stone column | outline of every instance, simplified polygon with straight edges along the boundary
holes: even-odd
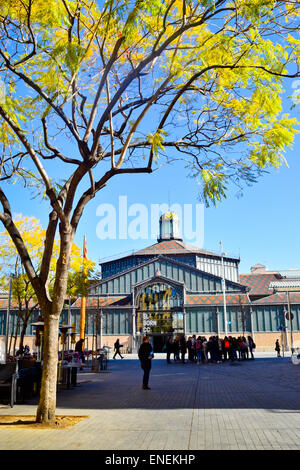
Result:
[[[217,334],[219,338],[220,336],[221,331],[220,328],[220,323],[219,325],[220,321],[219,322],[220,318],[220,313],[218,307],[216,307],[216,311],[217,325]]]
[[[186,311],[184,307],[183,309],[183,331],[184,329],[183,333],[185,337],[186,334]]]
[[[137,352],[136,349],[136,311],[135,307],[133,307],[132,312],[132,352]]]
[[[253,319],[253,312],[250,298],[248,293],[247,292],[247,296],[249,303],[249,308],[250,322],[251,336],[254,342],[255,342],[254,336]]]

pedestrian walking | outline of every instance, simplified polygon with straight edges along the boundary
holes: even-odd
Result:
[[[196,341],[196,352],[197,364],[201,364],[200,363],[202,360],[202,345],[201,338],[199,335]]]
[[[180,347],[181,359],[182,363],[185,363],[185,356],[187,348],[185,337],[186,336],[182,335],[179,342]]]
[[[191,360],[194,362],[196,362],[196,335],[194,334],[191,339]]]
[[[175,336],[177,337],[174,340],[173,345],[174,361],[174,362],[179,361],[179,355],[180,347],[179,336]]]
[[[171,362],[170,358],[173,351],[173,342],[171,337],[170,336],[167,340],[166,345],[166,355],[167,363],[170,364]]]
[[[281,357],[280,352],[280,348],[281,350],[278,338],[275,343],[275,351],[277,351],[277,357]]]
[[[141,367],[142,368],[144,372],[142,389],[146,390],[150,390],[150,387],[148,385],[152,359],[154,358],[154,356],[151,344],[149,342],[149,338],[146,336],[143,337],[143,342],[140,347],[138,352],[138,356],[140,361]]]
[[[206,337],[202,336],[204,337],[201,337],[202,347],[202,361],[203,363],[207,363],[208,361],[208,356],[207,345],[208,343]]]
[[[238,337],[236,343],[238,355],[238,359],[240,362],[243,358],[243,342],[241,337]]]
[[[249,351],[251,355],[251,359],[254,360],[254,356],[253,351],[256,347],[255,343],[254,342],[252,337],[250,336],[247,337],[249,346]]]
[[[116,358],[117,353],[121,358],[122,360],[123,358],[123,357],[120,352],[120,348],[124,346],[120,344],[119,340],[118,338],[114,344],[115,353],[113,357],[113,359],[117,359]]]
[[[83,365],[85,361],[84,352],[84,339],[81,338],[80,341],[79,339],[75,345],[75,352],[77,352],[80,360],[81,362],[80,370],[83,370]]]
[[[194,339],[193,337],[189,337],[186,344],[188,351],[188,359],[190,362],[194,362],[195,354],[195,344]]]
[[[210,336],[212,337],[209,337],[209,340],[207,344],[207,351],[209,352],[210,358],[210,362],[212,363],[216,363],[217,361],[217,351],[218,345],[214,336]]]
[[[223,344],[223,340],[217,336],[216,339],[218,344],[217,355],[217,362],[218,364],[222,363],[222,358]]]
[[[249,344],[246,338],[245,337],[241,338],[243,339],[243,356],[245,360],[248,360],[249,358]]]
[[[238,343],[237,338],[229,336],[230,348],[230,358],[232,362],[236,360],[238,360],[237,354],[238,348]]]
[[[224,337],[223,346],[223,353],[224,361],[226,361],[230,356],[230,344],[229,340],[227,336]]]

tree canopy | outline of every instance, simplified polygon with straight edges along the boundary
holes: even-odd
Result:
[[[30,298],[37,300],[34,292],[31,287],[27,285],[29,281],[15,246],[7,231],[0,232],[0,284],[3,289],[7,288],[7,280],[9,275],[13,274],[16,281],[15,284],[16,293],[15,298],[20,297],[22,300],[22,292],[29,292]],[[23,216],[22,214],[18,214],[15,218],[15,223],[27,248],[37,273],[40,271],[41,263],[43,255],[44,241],[46,234],[46,230],[42,228],[39,221],[34,217]],[[74,297],[80,295],[86,295],[86,291],[83,287],[85,278],[90,279],[97,274],[94,272],[95,264],[92,260],[86,259],[85,264],[85,274],[83,271],[84,260],[80,248],[73,242],[71,250],[68,285],[67,295]],[[53,282],[55,278],[57,259],[59,255],[59,240],[55,240],[54,246],[51,259],[49,280],[48,278],[50,297],[53,293]]]
[[[13,275],[11,295],[18,312],[17,322],[14,334],[15,342],[14,346],[15,348],[19,328],[21,325],[20,342],[20,346],[22,346],[28,323],[31,318],[33,312],[38,306],[38,300],[35,292],[25,271],[15,246],[8,233],[5,231],[0,233],[0,283],[1,289],[5,291],[9,289],[9,284],[8,279],[9,275]],[[44,241],[46,232],[35,217],[23,217],[20,213],[15,219],[15,223],[27,248],[37,273],[39,272],[43,255]],[[77,296],[82,295],[87,295],[86,288],[88,284],[86,280],[91,278],[94,274],[95,263],[88,259],[85,262],[85,273],[83,267],[83,257],[80,249],[74,242],[71,251],[71,255],[69,271],[68,275],[67,296],[73,299]],[[53,294],[53,283],[55,279],[56,267],[57,260],[59,253],[59,241],[56,239],[52,256],[48,281],[48,290],[51,297]]]
[[[2,179],[15,175],[31,184],[40,185],[45,189],[52,204],[60,204],[70,180],[68,174],[87,174],[90,187],[82,196],[80,203],[93,196],[112,174],[133,171],[151,171],[155,162],[181,155],[194,174],[201,179],[203,196],[207,202],[220,200],[225,194],[227,181],[255,180],[264,168],[280,165],[284,160],[284,150],[292,144],[296,121],[282,113],[281,97],[283,76],[299,76],[299,6],[296,1],[257,0],[253,1],[192,1],[186,0],[152,1],[67,1],[9,0],[0,7],[1,75],[6,93],[1,109],[0,137],[3,144],[2,163]],[[58,179],[49,165],[49,174],[44,167],[52,159],[58,159],[70,165],[72,169],[65,169],[65,183]],[[68,147],[57,137],[61,133],[68,138]],[[75,199],[70,195],[66,204],[70,209]],[[80,204],[74,212],[74,222],[80,212]]]

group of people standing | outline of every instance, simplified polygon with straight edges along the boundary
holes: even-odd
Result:
[[[167,362],[171,364],[171,357],[173,353],[174,362],[186,363],[186,355],[189,362],[193,362],[198,364],[210,362],[213,363],[221,363],[227,360],[235,361],[236,360],[241,360],[254,359],[254,355],[253,352],[256,346],[251,336],[245,337],[240,335],[238,338],[230,336],[222,338],[216,336],[212,336],[207,339],[206,337],[193,335],[186,340],[185,336],[181,335],[174,338],[175,339],[169,338],[166,344]]]
[[[208,340],[203,336],[196,337],[196,335],[191,336],[186,340],[185,336],[181,335],[174,338],[169,338],[166,345],[167,362],[171,364],[171,355],[174,354],[174,362],[186,363],[186,353],[189,362],[197,363],[197,364],[210,362],[215,363],[221,363],[227,360],[233,361],[238,360],[254,359],[253,351],[256,346],[251,336],[247,336],[247,340],[244,336],[236,338],[231,336],[225,336],[223,340],[217,336],[211,336]],[[152,360],[154,357],[152,347],[147,336],[144,336],[142,344],[139,348],[138,355],[143,373],[144,371],[142,388],[145,390],[150,390],[148,384]]]
[[[181,335],[174,338],[169,337],[165,346],[167,355],[167,363],[171,363],[171,355],[173,354],[174,362],[186,363],[186,355],[189,362],[198,364],[211,362],[219,364],[228,360],[231,361],[239,360],[240,361],[249,359],[254,360],[254,356],[253,352],[256,346],[251,336],[241,336],[237,337],[227,336],[220,338],[217,336],[210,336],[208,341],[206,337],[193,335],[186,340],[185,336]],[[138,355],[143,373],[144,371],[142,388],[145,390],[151,390],[148,384],[152,361],[154,357],[152,346],[149,341],[149,337],[144,336],[143,341],[139,348]],[[123,358],[120,353],[120,345],[118,341],[115,345],[115,351],[114,360],[117,353]],[[279,340],[276,340],[275,350],[277,351],[278,357],[280,357],[280,351]]]

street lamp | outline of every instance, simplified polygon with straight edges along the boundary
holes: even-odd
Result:
[[[270,283],[270,288],[272,288],[279,292],[285,292],[287,300],[287,306],[288,310],[284,312],[284,319],[289,321],[290,333],[290,344],[292,355],[294,351],[293,336],[293,325],[292,321],[294,316],[291,310],[291,304],[290,293],[296,293],[300,291],[300,281],[297,279],[289,278],[279,281],[275,281]],[[286,332],[286,341],[288,341],[288,337]]]
[[[293,325],[292,327],[293,314],[291,313],[290,302],[289,290],[286,291],[286,292],[288,308],[288,311],[286,315],[286,319],[289,321],[290,329],[290,335],[291,349],[292,355],[294,351],[293,340]]]
[[[9,282],[9,290],[8,303],[6,319],[6,323],[5,340],[5,362],[7,362],[8,351],[8,347],[9,327],[9,321],[11,305],[11,301],[12,285],[12,280],[15,276],[15,275],[11,273],[9,276],[10,281]]]
[[[228,333],[228,332],[227,325],[228,327],[227,317],[226,298],[226,292],[225,273],[224,261],[223,256],[227,254],[223,252],[223,245],[221,240],[220,243],[221,251],[221,255],[222,275],[222,284],[223,296],[224,314],[225,334],[226,337]]]

